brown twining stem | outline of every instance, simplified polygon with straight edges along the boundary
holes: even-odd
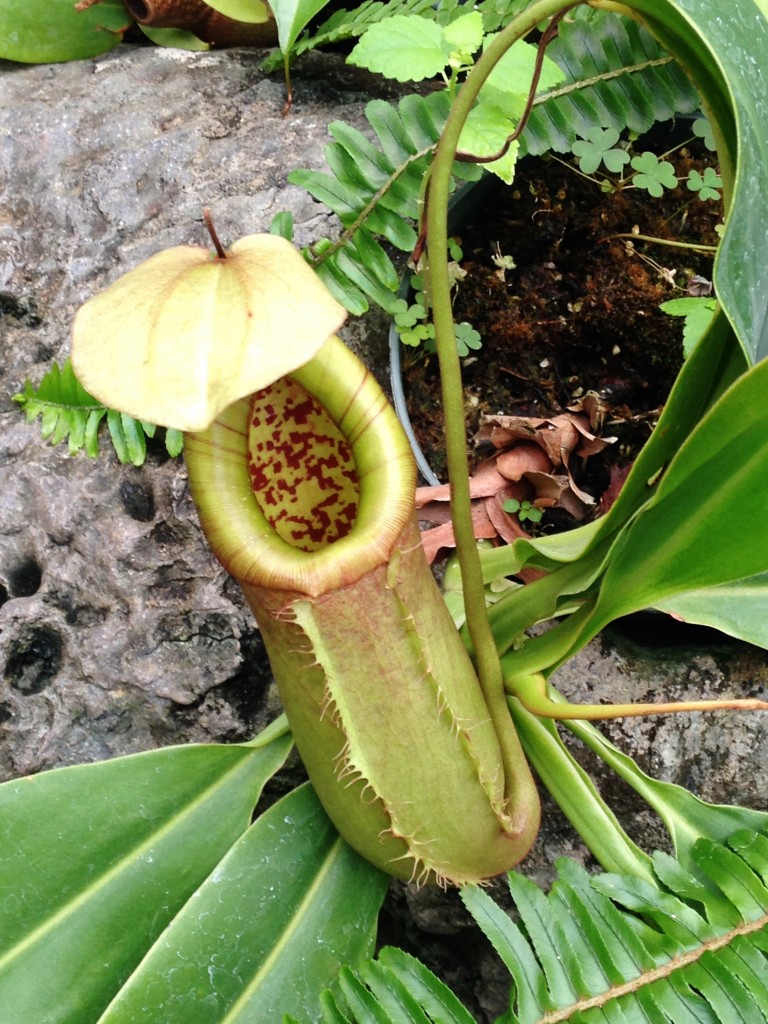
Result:
[[[542,71],[546,48],[558,34],[560,21],[571,10],[570,6],[554,15],[549,24],[540,37],[532,79],[524,109],[514,131],[510,134],[499,151],[491,155],[482,157],[456,150],[456,159],[469,163],[481,164],[490,163],[505,156],[511,146],[520,136],[526,125],[531,113]],[[411,256],[411,261],[416,267],[426,245],[426,224],[429,195],[429,181],[425,191],[420,233]]]
[[[211,212],[209,208],[204,208],[203,213],[204,222],[215,249],[218,259],[227,259],[227,254],[222,245],[213,223]]]
[[[519,138],[526,125],[531,113],[535,100],[536,93],[543,68],[543,63],[546,49],[549,44],[558,34],[560,21],[569,12],[569,8],[561,11],[553,17],[549,24],[542,34],[538,44],[536,60],[531,83],[523,112],[514,131],[508,137],[500,150],[494,154],[481,157],[459,151],[456,152],[456,158],[465,162],[481,164],[492,162],[505,156],[513,142]]]

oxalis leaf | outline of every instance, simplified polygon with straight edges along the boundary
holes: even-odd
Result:
[[[667,161],[659,159],[657,155],[651,152],[645,152],[637,156],[631,158],[631,166],[635,172],[632,178],[633,184],[648,191],[651,196],[659,197],[663,194],[664,188],[672,189],[676,187],[677,181],[673,165]]]
[[[614,128],[603,129],[599,128],[593,128],[586,132],[585,138],[574,142],[572,148],[573,153],[578,157],[579,166],[583,173],[589,175],[594,174],[602,162],[610,172],[616,174],[621,173],[623,167],[631,160],[627,151],[615,145],[619,140],[619,132]]]

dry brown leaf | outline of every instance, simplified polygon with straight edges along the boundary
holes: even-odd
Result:
[[[516,443],[512,448],[500,452],[495,458],[496,467],[501,475],[511,481],[519,481],[525,473],[533,471],[546,472],[551,469],[551,461],[544,450],[536,443],[528,441]]]
[[[584,518],[590,506],[594,505],[594,499],[586,494],[586,502],[582,496],[584,492],[577,490],[569,475],[560,475],[540,473],[530,473],[526,477],[534,487],[536,496],[532,504],[539,508],[556,507],[562,508],[579,521]]]
[[[591,431],[587,416],[569,412],[546,418],[502,416],[484,417],[476,443],[489,442],[498,450],[493,456],[482,463],[470,479],[473,525],[476,537],[499,539],[509,543],[529,535],[520,522],[518,515],[504,510],[504,503],[512,499],[541,509],[560,507],[580,522],[595,504],[594,498],[579,488],[573,479],[569,464],[573,457],[586,458],[606,447],[613,439],[598,439]],[[416,500],[420,520],[434,525],[422,534],[424,548],[431,562],[440,552],[456,546],[450,519],[450,486],[446,485],[418,488]]]
[[[431,565],[441,552],[456,546],[450,515],[447,521],[428,530],[423,530],[421,534],[422,546],[428,561]],[[472,509],[472,520],[474,535],[477,539],[494,539],[497,535],[497,531],[489,519],[485,506],[485,499],[473,503]]]

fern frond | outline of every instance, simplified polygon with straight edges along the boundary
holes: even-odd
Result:
[[[535,156],[547,151],[570,152],[574,141],[593,128],[614,128],[620,132],[626,129],[641,134],[649,130],[654,123],[697,111],[700,102],[695,89],[680,67],[638,22],[606,12],[590,9],[581,16],[561,23],[559,34],[547,50],[547,55],[557,63],[565,75],[565,80],[558,88],[538,97],[521,139],[521,151]]]
[[[481,887],[465,887],[461,893],[464,903],[510,972],[512,983],[511,1008],[498,1024],[554,1024],[567,1021],[580,1024],[627,1024],[634,1021],[661,1024],[766,1024],[768,1013],[768,837],[743,828],[722,844],[705,839],[695,844],[692,874],[666,854],[654,855],[658,882],[612,874],[589,875],[577,862],[565,860],[557,863],[558,878],[547,895],[525,876],[512,872],[508,880],[518,920],[510,918]],[[398,950],[384,948],[376,961],[342,972],[337,992],[324,995],[322,1024],[470,1024],[472,1017],[453,994],[422,964]]]
[[[67,439],[70,454],[75,455],[84,448],[90,457],[98,455],[98,427],[107,410],[82,387],[74,374],[70,363],[67,359],[61,368],[54,362],[36,390],[28,379],[23,391],[12,397],[21,407],[30,423],[41,417],[40,429],[42,438],[55,446]]]
[[[156,425],[136,420],[129,416],[107,408],[85,390],[75,376],[69,358],[60,366],[54,362],[36,390],[28,379],[23,391],[14,395],[13,399],[21,408],[30,423],[40,418],[41,437],[55,446],[67,440],[70,456],[84,450],[89,457],[94,458],[99,454],[99,427],[105,416],[114,449],[120,462],[141,466],[146,459],[146,437],[155,437]],[[181,432],[168,429],[165,433],[165,446],[170,456],[177,456],[181,452],[183,441]]]
[[[390,312],[396,300],[398,274],[377,238],[381,238],[403,252],[411,252],[418,238],[413,223],[418,219],[420,191],[425,172],[448,115],[449,97],[444,91],[425,96],[407,95],[396,105],[375,99],[366,106],[366,117],[375,136],[375,141],[344,122],[333,122],[328,129],[334,141],[326,148],[326,157],[331,173],[302,169],[290,172],[289,181],[303,188],[337,215],[344,229],[336,241],[323,239],[313,247],[311,262],[334,295],[355,315],[367,310],[368,297]],[[476,165],[456,163],[455,176],[470,180],[479,178],[483,170]]]
[[[728,846],[701,839],[695,846],[696,875],[670,870],[674,858],[656,853],[654,861],[659,881],[655,886],[643,879],[607,874],[591,877],[573,861],[558,864],[559,878],[546,898],[528,878],[512,873],[509,886],[520,917],[520,927],[502,915],[484,891],[466,888],[461,896],[482,929],[492,919],[495,929],[489,936],[513,976],[515,988],[508,1024],[532,1024],[539,1021],[649,1019],[656,1021],[711,1020],[765,1023],[766,949],[768,945],[768,892],[762,878],[768,866],[765,838],[742,829],[728,840]],[[708,1016],[695,1016],[702,995],[710,1005]],[[520,948],[528,951],[524,974],[520,967]],[[643,1019],[643,1006],[654,1006],[654,1013]],[[729,1005],[729,1012],[718,1017],[718,1007]],[[562,943],[562,933],[570,931],[571,942]],[[740,851],[750,850],[751,864]]]
[[[376,960],[365,962],[356,971],[343,967],[338,978],[338,991],[324,993],[321,1002],[323,1013],[322,1024],[475,1024],[474,1018],[450,989],[443,983],[421,962],[401,950],[391,947],[383,947]]]
[[[410,252],[418,240],[413,224],[418,218],[422,181],[447,118],[450,102],[447,90],[426,95],[406,95],[396,106],[379,99],[368,104],[365,111],[374,139],[340,121],[328,126],[333,140],[326,149],[329,172],[302,169],[290,173],[288,181],[301,187],[337,215],[344,229],[336,240],[323,239],[313,247],[311,262],[333,294],[354,315],[366,312],[369,298],[391,313],[397,297],[393,265],[377,240],[382,239],[403,252]],[[698,109],[698,96],[683,72],[638,23],[603,12],[591,10],[564,23],[547,53],[559,64],[566,77],[562,87],[538,97],[521,139],[522,153],[569,152],[574,142],[595,127],[645,132],[656,122]],[[457,162],[453,171],[458,179],[477,180],[484,172],[480,165]]]

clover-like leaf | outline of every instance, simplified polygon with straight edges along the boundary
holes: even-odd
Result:
[[[665,188],[672,189],[676,187],[677,181],[673,165],[667,161],[659,159],[657,155],[648,151],[631,158],[631,166],[636,172],[632,180],[637,187],[647,190],[653,197],[660,197],[663,193]]]
[[[574,142],[572,146],[572,151],[577,157],[581,171],[588,175],[593,175],[602,162],[611,173],[618,174],[631,158],[624,149],[615,146],[619,139],[619,132],[614,128],[601,128],[597,127],[587,131],[585,137]]]
[[[712,166],[706,166],[704,170],[703,174],[696,169],[692,169],[689,174],[687,182],[688,189],[698,194],[699,199],[704,200],[719,200],[722,186],[722,178]]]
[[[291,243],[277,235],[246,236],[218,254],[201,247],[181,246],[162,251],[122,277],[82,306],[74,322],[72,364],[83,387],[105,404],[137,418],[187,431],[205,429],[228,404],[264,387],[308,362],[344,321],[346,314]]]
[[[470,354],[470,350],[479,350],[482,346],[482,338],[478,331],[468,322],[463,321],[455,325],[455,334],[457,350],[460,357],[464,357]]]
[[[707,149],[711,152],[716,152],[717,148],[711,123],[706,117],[702,116],[696,119],[693,124],[693,132],[696,137],[701,138]]]

